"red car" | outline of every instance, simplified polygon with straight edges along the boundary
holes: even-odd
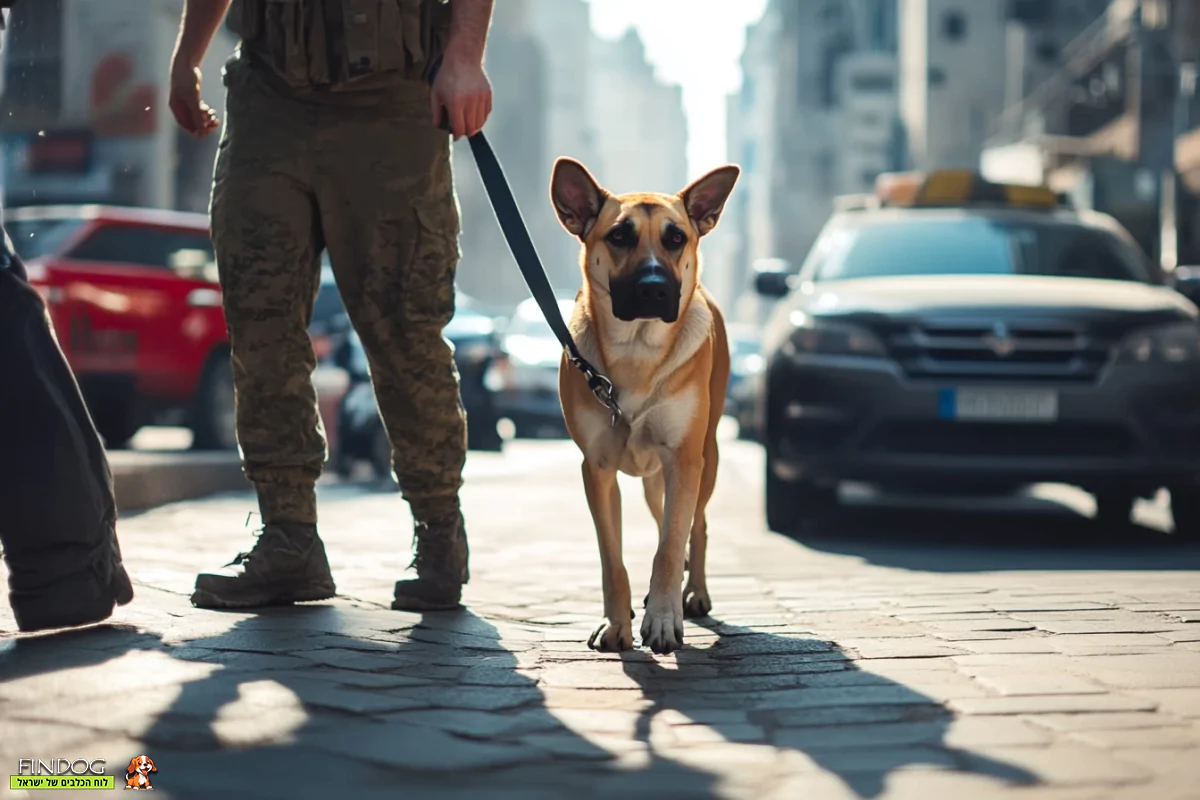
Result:
[[[44,296],[60,344],[78,380],[98,429],[110,448],[123,447],[145,424],[181,424],[191,428],[196,449],[235,449],[233,394],[227,334],[206,215],[145,209],[92,206],[47,206],[9,209],[5,222],[16,250],[27,263],[31,282]]]

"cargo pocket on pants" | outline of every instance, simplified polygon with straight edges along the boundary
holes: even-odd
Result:
[[[456,269],[460,254],[458,243],[458,217],[452,201],[441,208],[418,206],[414,208],[417,227],[416,241],[404,302],[408,320],[418,324],[436,324],[442,328],[450,321],[455,309],[455,285]]]

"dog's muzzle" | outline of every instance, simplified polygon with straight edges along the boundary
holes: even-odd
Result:
[[[630,274],[610,281],[613,315],[621,321],[632,321],[640,319],[657,319],[671,324],[677,320],[679,311],[681,288],[679,283],[670,272],[653,258],[641,265]]]

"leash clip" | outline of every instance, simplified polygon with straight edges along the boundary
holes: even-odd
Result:
[[[615,427],[622,417],[622,412],[615,398],[615,389],[610,379],[600,373],[581,357],[571,356],[572,363],[584,374],[590,389],[598,400],[611,412],[611,426]]]

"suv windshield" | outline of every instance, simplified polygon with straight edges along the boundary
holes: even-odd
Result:
[[[24,260],[44,257],[60,251],[64,243],[82,224],[82,219],[11,219],[5,220],[5,226],[17,254]]]
[[[936,219],[863,220],[831,231],[812,253],[816,261],[813,280],[841,280],[863,278],[926,275],[1041,275],[1130,281],[1148,283],[1154,281],[1147,263],[1136,248],[1106,230],[1069,224],[1015,222],[974,216]]]

